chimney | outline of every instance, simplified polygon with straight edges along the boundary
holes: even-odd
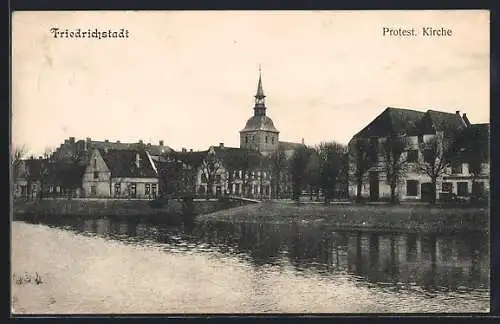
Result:
[[[301,141],[302,145],[304,145],[305,144],[304,139],[303,137]]]
[[[143,140],[139,140],[139,144],[143,144]]]
[[[117,140],[116,143],[119,144],[120,144],[120,140]]]
[[[75,141],[75,137],[70,137],[69,139],[70,143],[74,143]]]
[[[40,156],[38,157],[40,161],[41,160],[43,159],[43,156]]]
[[[140,157],[139,153],[136,153],[136,159],[135,163],[137,168],[141,167],[140,166]]]
[[[219,143],[219,148],[224,148],[224,143],[220,142],[222,143]]]
[[[190,152],[193,152],[193,149],[190,149]]]
[[[87,142],[91,142],[91,138],[89,137],[87,137],[86,140]]]
[[[159,146],[163,146],[164,145],[164,141],[162,140],[159,141]]]
[[[182,148],[182,152],[187,152],[186,148]]]
[[[471,125],[470,121],[469,121],[467,116],[466,113],[463,113],[463,114],[462,118],[465,123],[467,127],[470,127]]]
[[[105,139],[105,143],[109,143],[109,140],[107,139]]]

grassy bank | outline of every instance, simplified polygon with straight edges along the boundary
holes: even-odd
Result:
[[[487,208],[477,208],[443,207],[413,204],[405,205],[372,205],[334,204],[326,206],[321,204],[302,204],[298,206],[293,204],[280,202],[267,202],[256,205],[249,205],[199,216],[196,220],[201,222],[210,221],[217,221],[232,222],[239,221],[262,222],[270,221],[277,222],[319,222],[331,227],[350,229],[365,229],[415,231],[455,231],[468,230],[489,231],[489,212]]]

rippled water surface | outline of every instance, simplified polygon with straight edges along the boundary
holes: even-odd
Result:
[[[312,224],[296,224],[212,223],[187,226],[168,226],[128,220],[113,220],[104,218],[91,220],[73,219],[43,221],[47,225],[73,232],[77,235],[94,235],[134,245],[160,247],[167,258],[182,263],[186,256],[205,256],[192,262],[206,262],[198,265],[207,269],[208,277],[203,282],[217,281],[218,294],[212,293],[204,305],[195,305],[205,293],[203,283],[193,284],[187,275],[179,284],[184,287],[183,296],[198,296],[187,303],[195,309],[203,309],[207,312],[215,312],[219,309],[227,309],[227,303],[232,303],[231,312],[313,312],[317,313],[388,312],[489,312],[489,282],[490,268],[488,235],[478,234],[455,234],[451,235],[351,232],[343,232]],[[236,293],[240,302],[234,302]],[[213,282],[206,287],[214,288]],[[219,279],[224,273],[224,281]]]

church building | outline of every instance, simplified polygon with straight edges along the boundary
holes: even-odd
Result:
[[[240,148],[255,150],[264,155],[277,151],[279,147],[279,132],[275,127],[272,120],[266,114],[265,96],[262,85],[262,79],[260,73],[257,90],[255,97],[254,115],[249,119],[247,121],[244,129],[240,131]]]

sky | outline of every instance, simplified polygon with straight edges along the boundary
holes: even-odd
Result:
[[[62,12],[14,12],[12,22],[12,145],[25,147],[34,154],[57,147],[68,138],[134,142],[142,140],[156,145],[160,139],[173,148],[204,149],[222,142],[227,146],[239,147],[239,132],[252,115],[260,63],[268,116],[272,118],[282,141],[300,142],[302,138],[310,145],[333,140],[344,144],[388,106],[425,111],[429,109],[466,113],[472,123],[489,122],[489,11],[182,11]],[[63,29],[129,30],[129,39],[87,39],[53,38],[52,27]],[[418,35],[410,37],[383,36],[383,27],[415,29]],[[453,35],[445,37],[423,37],[422,27],[451,28]]]

